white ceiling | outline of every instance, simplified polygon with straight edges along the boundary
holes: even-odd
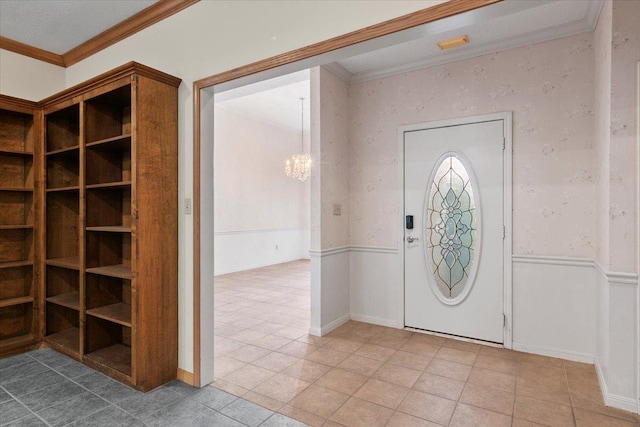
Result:
[[[0,36],[8,38],[58,54],[62,54],[77,46],[155,3],[158,0],[0,0]]]
[[[604,0],[506,0],[493,5],[406,30],[334,52],[332,62],[323,65],[348,82],[355,83],[437,65],[593,30],[597,21]],[[300,128],[300,107],[298,98],[302,96],[309,97],[308,69],[306,70],[227,90],[221,87],[220,92],[215,94],[215,101],[232,110],[296,130]],[[462,47],[441,51],[436,42],[467,34],[471,43]],[[305,129],[309,128],[308,105],[305,102]]]
[[[328,67],[352,82],[363,81],[477,56],[566,36],[594,29],[602,6],[602,0],[506,0],[506,1],[473,11],[417,27],[405,33],[404,41],[387,47],[339,60]],[[468,35],[470,43],[465,46],[443,51],[438,48],[437,42],[456,37],[461,35]]]
[[[304,98],[304,130],[308,130],[310,126],[310,94],[309,71],[305,70],[227,91],[215,95],[215,101],[217,105],[234,112],[250,116],[263,121],[282,126],[294,131],[299,131],[301,126],[301,103],[300,98]]]

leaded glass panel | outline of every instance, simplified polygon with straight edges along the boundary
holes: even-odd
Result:
[[[469,279],[473,266],[476,247],[476,203],[469,173],[462,162],[455,155],[448,155],[437,165],[427,196],[425,218],[426,256],[437,289],[445,300],[452,300],[461,295],[467,286],[471,286]]]

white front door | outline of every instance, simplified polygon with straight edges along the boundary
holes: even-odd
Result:
[[[457,125],[404,132],[404,204],[405,226],[404,234],[405,274],[405,326],[499,343],[503,343],[504,281],[503,258],[504,230],[503,119],[483,122]]]

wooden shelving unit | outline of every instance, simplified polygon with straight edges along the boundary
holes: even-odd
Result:
[[[139,64],[130,63],[46,99],[37,104],[0,96],[0,357],[43,343],[140,390],[147,391],[176,378],[177,370],[177,90],[181,80]]]
[[[37,173],[41,168],[37,141],[40,127],[40,116],[35,103],[0,95],[0,357],[29,349],[36,345],[40,336],[39,327],[40,298],[37,286],[39,261],[36,213],[40,181]]]

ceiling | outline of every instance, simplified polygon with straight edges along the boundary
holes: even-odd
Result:
[[[593,30],[597,22],[602,5],[602,0],[561,0],[557,1],[543,0],[508,0],[466,13],[423,25],[403,32],[402,41],[379,49],[338,60],[327,67],[350,82],[364,81],[499,51]],[[469,38],[469,43],[464,46],[444,51],[438,49],[437,42],[455,37],[466,34]]]
[[[227,91],[215,95],[216,105],[231,111],[248,116],[295,131],[300,131],[301,123],[301,103],[300,98],[304,98],[304,130],[308,130],[310,126],[310,92],[309,71],[305,70]]]
[[[7,38],[57,54],[62,54],[68,51],[150,6],[159,0],[0,0],[0,36]]]
[[[597,22],[602,5],[602,0],[506,0],[500,3],[406,30],[374,40],[364,50],[356,46],[347,54],[336,52],[333,62],[323,65],[348,82],[355,83],[446,63],[593,30]],[[216,103],[234,111],[296,130],[300,129],[300,96],[309,97],[309,71],[305,70],[215,93]],[[470,40],[469,45],[444,51],[438,49],[437,42],[465,34]],[[309,107],[305,101],[305,129],[309,128]]]

